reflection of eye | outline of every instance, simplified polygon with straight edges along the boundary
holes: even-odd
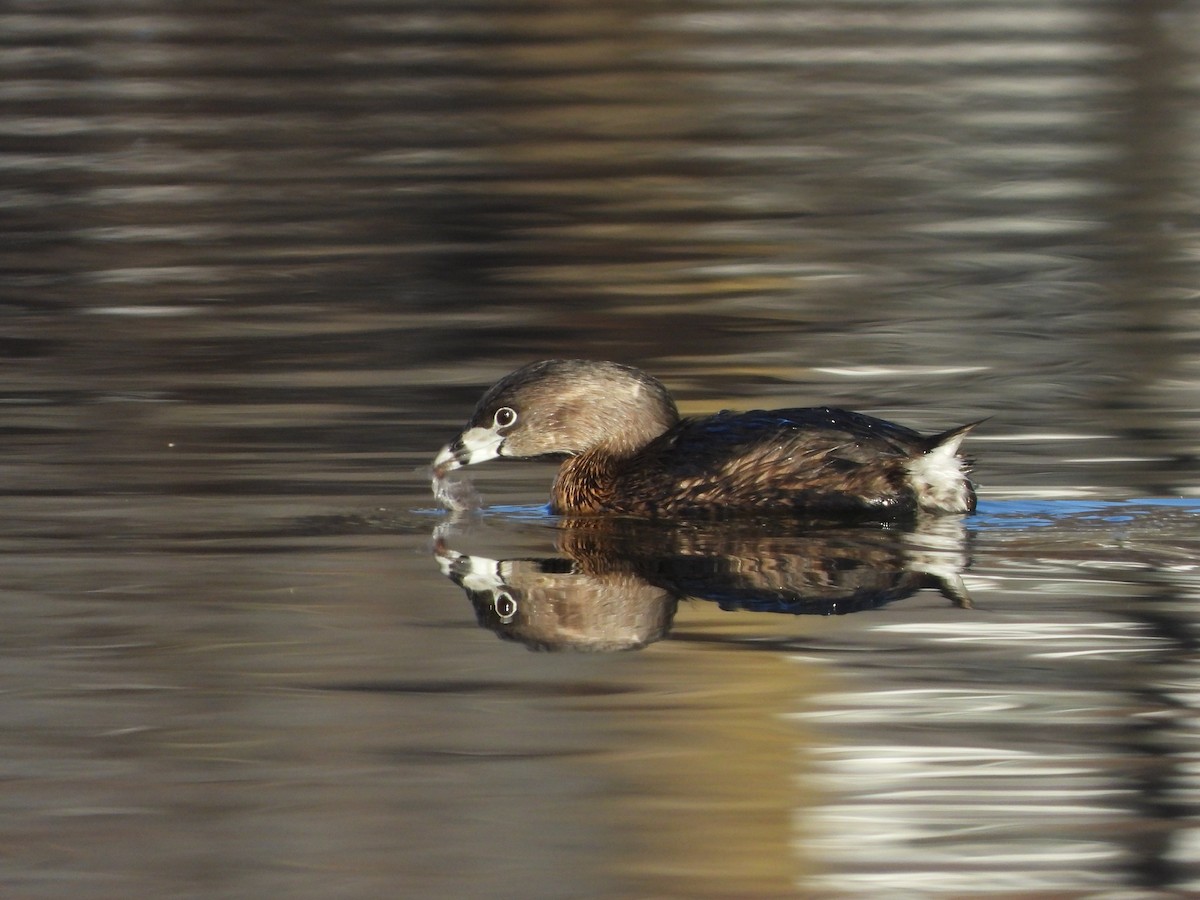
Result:
[[[504,624],[510,623],[517,613],[517,603],[514,597],[508,592],[500,592],[495,596],[494,608],[497,615]]]
[[[498,428],[506,428],[512,426],[517,420],[517,412],[513,409],[509,407],[502,407],[496,411],[494,419],[495,426]]]

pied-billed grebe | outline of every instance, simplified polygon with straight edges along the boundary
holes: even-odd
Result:
[[[465,429],[439,452],[432,467],[438,481],[450,470],[496,458],[528,458],[566,455],[553,486],[550,508],[554,514],[621,514],[641,516],[719,516],[740,513],[854,516],[889,520],[922,511],[956,513],[973,512],[977,498],[958,447],[975,422],[929,437],[902,426],[854,412],[826,407],[719,413],[710,417],[681,419],[668,392],[658,380],[637,369],[615,363],[580,360],[544,360],[519,368],[485,392]]]

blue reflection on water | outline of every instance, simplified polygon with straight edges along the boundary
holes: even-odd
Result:
[[[1200,516],[1200,501],[1189,498],[1142,498],[1138,499],[1111,501],[1048,500],[1026,500],[980,501],[976,515],[969,521],[972,527],[978,529],[1002,528],[1007,529],[1047,526],[1068,519],[1107,523],[1129,522],[1155,510],[1166,508]]]
[[[1046,526],[1068,519],[1109,524],[1134,521],[1143,515],[1164,509],[1200,516],[1200,501],[1192,498],[1140,498],[1127,500],[1097,501],[1065,500],[1004,500],[980,501],[976,514],[966,518],[968,526],[979,529],[1012,529]],[[548,504],[497,504],[472,512],[476,515],[523,521],[544,521],[552,517]],[[447,510],[436,507],[412,509],[416,515],[444,516]]]

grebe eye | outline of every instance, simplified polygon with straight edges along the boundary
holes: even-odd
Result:
[[[494,418],[494,423],[497,428],[506,428],[512,426],[517,420],[517,414],[515,410],[509,407],[503,407],[496,411]]]
[[[511,622],[516,615],[518,607],[516,599],[506,591],[501,591],[495,596],[494,603],[494,607],[496,614],[504,625]]]

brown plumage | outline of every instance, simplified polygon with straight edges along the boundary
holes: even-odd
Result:
[[[623,514],[641,516],[719,516],[746,512],[893,519],[919,511],[969,512],[975,509],[975,493],[958,448],[973,423],[929,438],[894,423],[853,412],[825,407],[720,414],[681,420],[664,385],[642,371],[613,363],[578,360],[549,360],[530,364],[504,378],[483,396],[465,430],[439,453],[433,464],[436,478],[455,468],[499,457],[567,456],[552,488],[551,511],[560,514]]]

